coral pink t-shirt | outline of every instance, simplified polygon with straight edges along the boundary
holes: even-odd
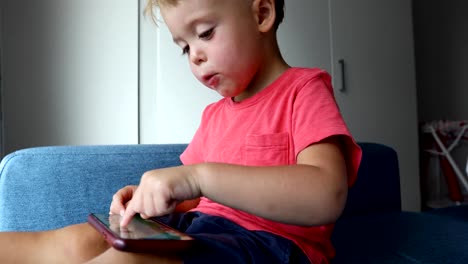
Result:
[[[352,138],[335,102],[329,74],[320,69],[290,68],[271,84],[253,96],[240,102],[235,102],[229,97],[207,106],[203,114],[201,124],[188,147],[180,157],[184,164],[208,162],[226,163],[250,166],[268,166],[297,164],[297,155],[308,146],[333,135],[341,135],[345,145],[345,157],[347,164],[348,186],[352,185],[356,178],[357,171],[361,158],[361,150]],[[202,197],[199,204],[194,210],[228,219],[250,230],[258,230],[270,232],[286,238],[297,244],[313,263],[328,263],[335,253],[330,238],[334,224],[310,227],[297,226],[280,223],[269,220],[213,202],[205,197]]]

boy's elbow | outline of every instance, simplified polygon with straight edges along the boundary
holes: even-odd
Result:
[[[335,223],[342,213],[344,209],[347,200],[348,188],[340,188],[330,193],[327,198],[322,201],[321,205],[314,209],[309,210],[309,213],[306,221],[308,226],[314,226]]]
[[[341,215],[345,207],[347,199],[348,193],[348,186],[347,182],[346,177],[338,177],[341,179],[331,186],[333,186],[331,190],[329,190],[329,195],[326,204],[328,201],[328,210],[324,208],[326,217],[329,219],[326,219],[328,223],[334,223]]]
[[[330,222],[334,223],[341,215],[345,207],[347,199],[348,191],[347,185],[346,188],[341,188],[335,192],[334,196],[335,197],[331,199],[335,201],[331,202],[336,205],[334,206],[330,206],[335,208],[333,209],[335,210],[330,210]]]

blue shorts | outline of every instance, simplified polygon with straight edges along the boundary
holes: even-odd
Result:
[[[225,264],[254,263],[287,263],[310,264],[309,260],[299,247],[289,240],[267,232],[261,231],[250,231],[226,219],[197,212],[187,212],[189,213],[175,214],[156,218],[160,221],[197,239],[196,247],[183,257],[184,263],[191,264],[196,264],[221,263]]]

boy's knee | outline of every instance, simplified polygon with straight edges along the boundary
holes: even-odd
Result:
[[[103,238],[102,235],[85,222],[84,224],[72,225],[53,231],[53,234],[50,236],[54,245],[56,256],[62,256],[66,258],[68,263],[83,263],[101,254],[111,247]]]

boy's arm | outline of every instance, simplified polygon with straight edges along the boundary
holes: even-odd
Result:
[[[299,225],[320,225],[334,222],[340,215],[345,204],[347,193],[347,184],[346,167],[343,155],[340,149],[338,137],[332,137],[308,147],[298,154],[298,165],[282,166],[245,166],[214,163],[204,163],[160,169],[149,171],[143,175],[139,186],[131,190],[131,197],[127,195],[126,203],[114,198],[111,207],[112,212],[115,207],[125,208],[121,225],[126,226],[135,213],[139,213],[143,217],[157,216],[172,213],[179,202],[205,196],[216,202],[266,218],[280,222]]]
[[[309,146],[298,155],[298,164],[289,166],[255,167],[210,163],[200,164],[193,166],[193,175],[197,180],[202,195],[216,202],[269,219],[280,222],[299,225],[320,225],[334,222],[340,215],[345,205],[347,194],[347,187],[346,164],[340,146],[339,137],[331,137],[319,143]]]

